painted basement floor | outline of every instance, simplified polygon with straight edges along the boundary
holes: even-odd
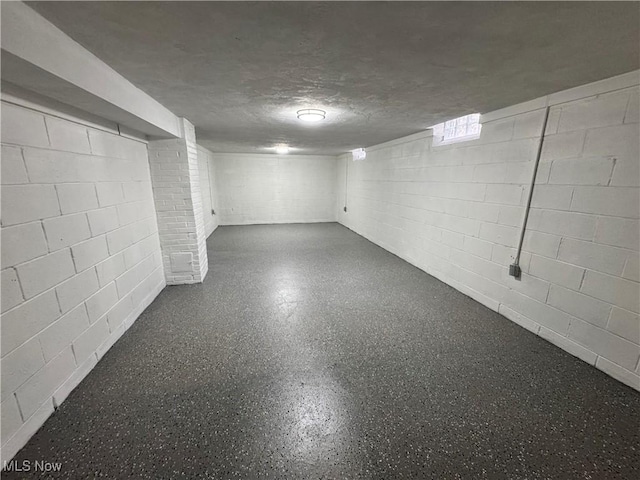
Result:
[[[203,285],[167,287],[18,455],[15,459],[63,462],[61,471],[50,478],[276,478],[281,479],[518,478],[640,478],[640,394],[621,384],[338,224],[220,227],[207,242],[211,269]],[[9,472],[3,478],[18,478]]]

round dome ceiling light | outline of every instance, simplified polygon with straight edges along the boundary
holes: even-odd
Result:
[[[297,111],[297,118],[302,121],[306,123],[317,123],[325,119],[326,113],[324,110],[316,109],[303,109]]]

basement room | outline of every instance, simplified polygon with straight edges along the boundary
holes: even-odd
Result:
[[[640,2],[107,1],[1,1],[0,456],[2,479],[435,479],[640,479]]]

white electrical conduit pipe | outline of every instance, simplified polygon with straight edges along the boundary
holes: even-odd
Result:
[[[541,156],[546,129],[550,110],[550,106],[546,106],[542,124],[541,133],[531,179],[529,191],[519,238],[516,254],[514,261],[509,268],[509,274],[517,279],[521,277],[521,269],[519,264],[529,213],[539,164]]]
[[[349,160],[348,155],[345,161],[346,162],[345,167],[345,188],[344,203],[344,207],[343,209],[345,213],[347,213],[348,191],[348,180]]]

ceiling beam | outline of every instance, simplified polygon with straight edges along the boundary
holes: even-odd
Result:
[[[158,102],[138,88],[55,26],[22,2],[2,2],[2,79],[26,89],[56,100],[154,137],[180,137],[180,130],[178,117]]]

